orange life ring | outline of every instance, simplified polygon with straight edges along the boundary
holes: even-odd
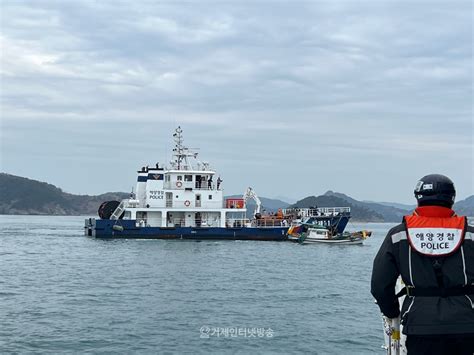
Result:
[[[178,181],[177,180],[176,185],[178,188],[182,187],[182,182],[180,181]]]
[[[184,203],[185,206],[188,207],[189,207],[191,203],[190,202],[189,200],[186,200]]]

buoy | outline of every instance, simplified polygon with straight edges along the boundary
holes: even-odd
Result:
[[[124,228],[122,226],[118,225],[113,225],[112,229],[117,231],[121,231],[120,232],[124,230]]]

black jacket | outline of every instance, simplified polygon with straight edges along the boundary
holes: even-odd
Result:
[[[419,288],[439,288],[439,283],[433,265],[433,257],[427,257],[410,249],[405,224],[401,223],[389,231],[374,260],[371,284],[371,291],[384,315],[390,318],[395,318],[400,314],[399,305],[394,288],[399,274],[406,285],[410,285],[410,266],[413,283]],[[401,321],[404,327],[403,333],[409,335],[454,334],[474,334],[474,294],[467,295],[442,297],[422,297],[416,296],[406,297],[401,310]],[[463,244],[454,254],[440,258],[443,284],[445,288],[454,288],[466,286],[466,279],[468,285],[474,285],[474,226],[467,225]]]

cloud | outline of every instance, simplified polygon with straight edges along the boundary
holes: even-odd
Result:
[[[28,160],[28,149],[41,157],[42,166],[54,166],[56,145],[61,144],[64,156],[80,156],[84,165],[91,159],[98,160],[96,168],[104,173],[110,166],[94,154],[94,149],[103,152],[104,160],[118,150],[114,139],[104,135],[109,134],[130,143],[130,157],[124,168],[134,170],[133,155],[151,156],[155,139],[163,140],[176,124],[183,124],[192,141],[202,143],[216,158],[224,170],[233,171],[234,167],[225,157],[230,156],[252,166],[252,180],[265,181],[269,166],[279,166],[282,160],[287,164],[327,164],[327,171],[337,170],[350,159],[364,167],[369,161],[390,172],[391,164],[410,164],[413,172],[426,165],[419,160],[436,155],[448,160],[453,155],[472,167],[472,62],[472,4],[468,2],[338,1],[298,2],[297,6],[282,2],[171,2],[82,1],[66,2],[3,2],[1,47],[2,99],[1,105],[3,169],[21,173],[20,161]],[[57,182],[73,191],[104,190],[109,186],[79,186],[81,182],[72,177],[75,167]],[[372,193],[363,181],[355,179],[344,190]],[[263,183],[269,196],[280,187],[277,183]],[[465,191],[473,190],[472,179],[462,177]],[[88,140],[87,148],[68,148],[68,139],[79,146]],[[37,175],[47,181],[51,174],[40,168]],[[293,196],[302,196],[306,190],[297,186]],[[21,150],[13,137],[24,136]],[[447,160],[441,167],[449,172],[453,165]],[[303,170],[319,176],[317,166]],[[380,199],[396,198],[399,194],[395,191]],[[54,144],[58,134],[69,138]],[[34,135],[39,133],[46,139],[38,142]],[[332,177],[324,178],[329,186]],[[26,129],[33,125],[37,131]]]

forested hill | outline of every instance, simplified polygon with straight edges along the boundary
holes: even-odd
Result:
[[[96,216],[99,205],[104,201],[128,198],[129,194],[121,192],[111,192],[96,196],[70,194],[51,184],[0,172],[0,214],[29,214],[52,215],[85,215]],[[352,218],[357,221],[378,222],[400,222],[403,216],[412,210],[403,209],[392,206],[388,203],[382,203],[359,201],[341,193],[329,191],[323,195],[306,197],[291,206],[304,207],[351,207]],[[460,215],[474,216],[474,195],[458,202],[454,206],[455,211]],[[280,200],[261,197],[263,208],[268,212],[272,212],[280,208],[287,208],[288,204]],[[253,201],[249,201],[249,210],[253,209]]]
[[[28,214],[51,215],[96,215],[98,207],[103,202],[109,200],[120,200],[129,196],[129,194],[119,192],[113,193],[108,193],[96,196],[80,195],[75,195],[63,192],[62,190],[50,184],[4,173],[0,173],[0,214]]]
[[[403,216],[409,214],[414,209],[404,209],[392,206],[387,203],[383,203],[360,201],[354,199],[344,194],[331,191],[327,191],[324,195],[317,196],[310,196],[296,202],[292,207],[351,207],[351,213],[353,220],[369,222],[401,222]],[[467,198],[456,203],[453,208],[460,215],[474,216],[474,195]]]
[[[456,211],[458,215],[464,215],[472,217],[474,217],[474,195],[463,200],[456,202],[454,206],[454,210]]]
[[[350,207],[352,219],[357,221],[376,222],[383,222],[387,221],[384,216],[376,211],[370,209],[350,202],[342,198],[332,195],[322,195],[318,196],[310,196],[298,201],[290,207],[301,207],[305,208],[314,207]]]
[[[37,215],[96,215],[98,208],[102,202],[110,200],[120,200],[129,197],[129,194],[121,192],[111,192],[96,196],[82,195],[76,195],[63,192],[61,189],[51,184],[4,173],[0,173],[0,214],[15,214],[26,215],[30,214]],[[274,212],[280,208],[285,208],[289,204],[279,200],[262,197],[261,199],[264,209],[268,212]],[[251,212],[255,207],[255,202],[249,201],[248,207]],[[243,197],[235,195],[225,197]]]

